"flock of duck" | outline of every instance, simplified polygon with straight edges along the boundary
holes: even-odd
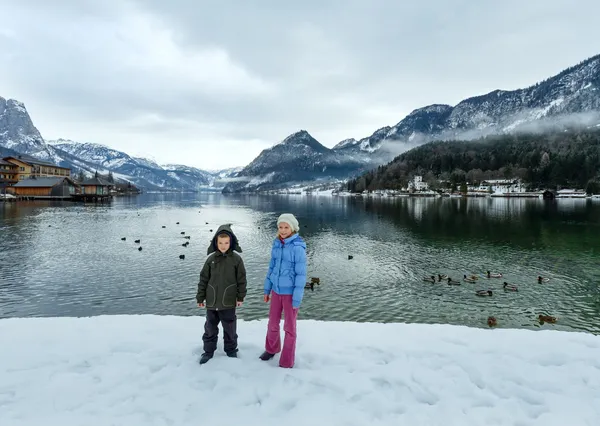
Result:
[[[181,231],[180,233],[183,237],[183,238],[189,240],[180,245],[187,248],[189,246],[190,242],[191,236],[187,235],[185,231]],[[136,239],[133,243],[140,244],[141,244],[141,240],[142,239]],[[180,259],[184,260],[185,259],[185,255],[180,253],[179,258]],[[139,252],[143,250],[142,246],[140,245],[138,248]],[[121,237],[122,242],[127,240],[127,238],[125,237]],[[165,229],[167,225],[163,225],[162,228]],[[176,226],[180,224],[180,222],[176,222]],[[210,228],[209,232],[213,232],[212,228],[211,230]],[[208,222],[206,222],[206,225],[208,225]]]
[[[436,278],[436,275],[422,277],[424,282],[437,283],[441,283],[445,282],[449,285],[461,285],[461,281],[454,280],[447,275],[438,273]],[[464,274],[462,281],[468,283],[476,283],[479,279],[481,277],[489,279],[498,278],[496,279],[503,278],[503,274],[488,271],[484,274],[478,275],[474,274],[468,275]],[[548,315],[539,314],[538,318],[541,324],[542,323],[546,322],[551,323],[556,323],[556,318]],[[493,296],[493,291],[490,289],[484,289],[475,291],[475,296],[485,297],[489,297]],[[505,281],[503,281],[503,291],[518,291],[518,287]],[[487,319],[488,326],[493,327],[497,325],[497,321],[495,317],[491,316]],[[536,282],[540,284],[548,282],[550,279],[546,277],[538,276]]]

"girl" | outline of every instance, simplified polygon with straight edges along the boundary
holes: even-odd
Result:
[[[298,235],[299,223],[292,213],[284,213],[277,219],[278,234],[272,245],[271,259],[267,275],[264,284],[264,303],[271,301],[265,347],[265,351],[259,358],[264,361],[268,361],[277,353],[281,352],[279,367],[292,368],[295,360],[296,330],[296,321],[299,308],[303,298],[307,270],[306,251],[306,245],[303,239]],[[281,351],[280,326],[282,311],[284,315],[284,327],[285,337],[282,351]]]

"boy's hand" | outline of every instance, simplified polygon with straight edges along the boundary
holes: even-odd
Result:
[[[237,307],[241,307],[243,304],[243,302],[239,301],[237,301],[236,304]]]
[[[205,307],[205,303],[204,302],[200,302],[199,304],[198,302],[198,306],[199,308],[203,308]]]
[[[264,295],[263,298],[264,302],[267,303],[269,302],[270,298],[270,296],[268,295]]]

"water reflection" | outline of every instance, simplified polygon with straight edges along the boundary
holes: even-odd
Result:
[[[309,275],[321,277],[322,284],[313,292],[307,292],[301,316],[325,320],[438,322],[483,326],[488,315],[497,316],[500,327],[539,327],[533,319],[540,312],[561,317],[554,328],[599,331],[600,297],[598,290],[600,235],[600,204],[582,200],[559,200],[551,202],[535,199],[502,199],[366,198],[198,194],[146,194],[137,197],[119,198],[107,206],[48,202],[8,203],[0,208],[0,317],[17,316],[84,315],[139,313],[190,315],[199,313],[194,303],[195,288],[211,235],[219,224],[231,222],[241,242],[249,280],[249,295],[239,317],[251,319],[266,317],[267,307],[261,302],[262,286],[278,214],[291,211],[300,219],[301,232],[308,245]],[[503,272],[506,280],[519,286],[519,293],[506,293],[501,290],[501,280],[484,280],[455,287],[423,283],[421,276],[441,271],[458,280],[466,273],[479,273],[488,269]],[[474,297],[476,288],[494,288],[493,298]],[[548,285],[538,286],[534,279],[540,274],[552,278]],[[191,238],[189,247],[182,247],[184,230]],[[133,240],[141,239],[142,252]]]

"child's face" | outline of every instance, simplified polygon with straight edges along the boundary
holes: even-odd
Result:
[[[217,240],[217,242],[218,248],[221,253],[225,253],[230,247],[230,240],[229,236],[219,236]]]
[[[283,239],[287,238],[292,234],[292,230],[288,223],[284,223],[286,222],[281,222],[278,226],[278,230],[279,234]]]

